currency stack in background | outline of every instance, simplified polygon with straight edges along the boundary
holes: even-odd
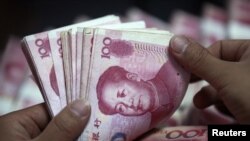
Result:
[[[22,51],[21,46],[21,39],[17,37],[13,36],[11,36],[8,41],[6,47],[5,51],[2,57],[0,68],[0,115],[2,115],[8,113],[12,111],[18,110],[37,104],[43,102],[43,100],[40,91],[37,86],[35,81],[34,81],[32,73],[30,72],[28,64],[26,59]]]

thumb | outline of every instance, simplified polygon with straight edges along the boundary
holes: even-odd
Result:
[[[194,74],[206,80],[213,86],[218,89],[222,88],[226,81],[227,77],[225,77],[225,70],[227,70],[228,66],[226,62],[219,59],[211,55],[209,51],[196,42],[193,41],[183,36],[175,36],[171,39],[170,44],[170,52],[176,60],[178,62],[183,66]]]
[[[76,101],[70,104],[66,107],[55,117],[52,120],[48,125],[44,131],[34,140],[39,141],[50,140],[57,141],[71,141],[77,139],[77,137],[79,137],[83,130],[88,120],[90,113],[90,108],[89,103],[83,100],[76,100]]]

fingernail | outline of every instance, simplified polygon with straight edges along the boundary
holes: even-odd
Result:
[[[184,52],[187,47],[189,43],[189,41],[183,36],[174,36],[172,40],[171,41],[171,47],[173,50],[174,51],[179,54],[185,53]]]
[[[83,99],[79,100],[77,100],[73,102],[70,106],[70,110],[77,116],[81,118],[81,117],[85,117],[89,115],[90,107],[90,106],[89,102]]]

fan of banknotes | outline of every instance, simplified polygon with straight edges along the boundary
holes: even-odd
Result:
[[[80,99],[85,99],[89,101],[91,106],[91,115],[88,123],[79,140],[110,140],[118,135],[126,136],[126,140],[132,140],[152,128],[156,126],[162,121],[169,119],[179,106],[185,93],[189,79],[189,73],[185,72],[182,67],[175,63],[168,51],[169,42],[173,34],[167,31],[161,30],[154,28],[146,28],[143,21],[125,23],[121,23],[119,17],[114,15],[109,15],[100,18],[44,32],[28,36],[23,39],[23,50],[28,61],[31,69],[43,95],[52,117],[57,115],[66,105],[75,100]]]

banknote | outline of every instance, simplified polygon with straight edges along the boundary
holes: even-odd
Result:
[[[61,43],[63,44],[61,44],[63,52],[63,58],[62,63],[63,61],[63,68],[64,72],[65,82],[66,93],[67,103],[70,103],[72,101],[73,97],[73,84],[72,67],[72,59],[71,55],[72,51],[71,45],[70,41],[71,43],[70,33],[69,35],[68,31],[62,31],[60,35]]]
[[[82,96],[87,94],[86,91],[88,82],[88,78],[91,53],[92,42],[94,37],[94,28],[80,28],[78,29],[80,33],[78,34],[83,34],[82,39],[82,43],[83,47],[82,52],[82,58],[79,60],[85,60],[83,61],[82,61],[81,76],[81,96],[79,97],[85,97],[87,96]],[[146,27],[145,24],[146,23],[142,21],[138,21],[136,22],[131,22],[119,24],[112,24],[100,26],[95,27],[98,28],[115,29],[119,28],[120,29],[141,29]],[[77,73],[79,73],[78,71]]]
[[[60,96],[65,97],[65,95],[60,95],[59,91],[57,78],[55,69],[51,52],[51,50],[58,50],[58,46],[51,46],[49,40],[48,31],[44,32],[27,36],[23,39],[23,49],[27,59],[30,64],[32,70],[35,77],[38,82],[43,95],[44,95],[45,101],[48,101],[49,107],[52,109],[49,109],[52,116],[56,115],[61,109],[64,105],[62,100],[60,100]],[[84,23],[79,23],[77,24],[76,24],[60,28],[51,31],[49,32],[56,31],[64,31],[68,30],[72,28],[81,26]],[[90,26],[93,22],[87,22]],[[62,77],[61,75],[57,77]],[[109,16],[113,17],[112,15]]]
[[[28,70],[28,65],[25,57],[21,49],[21,43],[19,38],[13,36],[9,38],[9,39],[6,46],[6,49],[2,57],[1,63],[0,66],[0,95],[3,95],[11,97],[15,97],[19,88],[21,85],[24,79],[24,76],[27,74]]]
[[[248,33],[250,32],[250,20],[249,16],[250,8],[250,1],[244,0],[230,0],[228,6],[229,4],[229,9],[230,13],[229,14],[230,18],[228,24],[228,34],[229,38],[234,39],[249,39],[249,37],[250,37]]]
[[[82,96],[80,95],[84,93],[81,92],[81,78],[82,80],[81,74],[82,66],[82,62],[86,62],[87,61],[82,61],[82,55],[85,48],[85,46],[83,46],[83,30],[86,27],[90,27],[90,25],[85,25],[87,26],[82,26],[77,28],[76,31],[72,32],[73,35],[70,36],[77,36],[75,37],[76,41],[76,57],[74,62],[72,63],[76,64],[75,73],[75,77],[76,85],[75,83],[76,94],[75,98],[78,98]],[[114,17],[104,20],[101,20],[98,22],[91,24],[91,26],[96,26],[117,24],[121,23],[120,20],[120,18]],[[84,68],[88,66],[83,67]]]
[[[24,109],[28,107],[33,106],[37,104],[45,102],[44,101],[44,100],[37,84],[30,70],[29,70],[18,92],[17,98],[13,100],[12,106],[13,104],[13,109],[11,110],[19,110]]]
[[[179,126],[175,127],[166,127],[158,129],[154,129],[150,131],[138,139],[136,140],[141,141],[208,141],[208,134],[207,127],[205,126]],[[119,137],[122,138],[122,137],[123,136]],[[117,138],[119,138],[118,136]]]
[[[189,74],[181,67],[174,62],[166,51],[170,40],[173,35],[168,32],[153,30],[146,31],[144,30],[140,31],[126,30],[96,29],[94,35],[89,75],[89,84],[87,90],[88,95],[87,99],[90,101],[91,107],[91,115],[88,123],[80,139],[85,140],[97,139],[102,140],[110,140],[119,133],[123,133],[129,141],[130,140],[134,139],[143,133],[154,127],[158,123],[164,119],[171,116],[176,109],[180,104],[186,90],[189,79]]]
[[[68,31],[70,28],[73,34],[74,35],[70,35],[74,41],[73,41],[71,46],[74,47],[71,49],[73,54],[75,55],[67,54],[71,56],[71,61],[72,69],[78,66],[79,68],[79,65],[75,65],[76,63],[72,63],[73,60],[75,62],[76,58],[79,58],[79,53],[81,53],[81,48],[78,44],[79,47],[76,47],[76,37],[75,33],[78,27],[85,27],[102,24],[109,23],[118,23],[120,22],[119,17],[111,15],[107,16],[106,16],[99,18],[80,23],[76,24],[75,25],[68,28],[63,28],[55,30],[53,30],[48,33],[50,45],[57,49],[55,49],[51,50],[54,66],[56,79],[58,80],[59,90],[62,96],[61,101],[63,101],[63,106],[67,105],[64,103],[68,102],[72,102],[71,96],[75,96],[70,93],[77,89],[68,89],[71,91],[67,91],[66,95],[68,98],[65,97],[66,89],[64,89],[68,87],[69,84],[65,82],[65,78],[61,76],[65,76],[64,72],[63,63],[67,63],[62,61],[63,56],[61,39],[60,35],[62,31]],[[70,73],[66,75],[69,75],[73,77],[73,70],[68,72]],[[77,75],[76,77],[77,79],[81,76]],[[65,83],[68,84],[66,87]],[[73,81],[70,82],[73,83]],[[74,85],[72,84],[71,84],[70,85]]]
[[[51,50],[48,38],[47,32],[37,34],[28,36],[24,38],[23,43],[23,49],[29,63],[30,67],[33,72],[35,79],[38,83],[45,100],[49,106],[47,107],[51,108],[49,110],[52,116],[56,115],[60,111],[61,107],[61,103],[58,90],[57,81],[55,77],[55,73],[53,65],[53,63],[51,55]]]
[[[23,50],[28,60],[34,75],[34,79],[38,84],[51,113],[52,117],[56,115],[68,104],[76,99],[85,98],[91,103],[91,115],[87,125],[82,134],[78,140],[110,140],[121,133],[126,136],[126,140],[132,140],[170,118],[180,105],[186,91],[189,80],[190,74],[175,62],[168,52],[168,46],[173,34],[168,31],[162,30],[155,28],[146,28],[144,21],[133,22],[129,23],[120,23],[119,17],[111,15],[77,24],[72,25],[28,36],[23,39]]]
[[[17,98],[18,96],[18,92],[28,71],[28,65],[25,57],[21,49],[21,45],[20,38],[19,38],[15,36],[10,36],[8,41],[7,42],[4,53],[2,55],[0,66],[0,115],[5,114],[13,110],[13,105],[12,105]]]
[[[227,14],[225,10],[214,5],[208,3],[204,4],[203,13],[203,15],[201,21],[201,31],[202,37],[201,41],[204,46],[207,47],[219,40],[225,39],[227,38],[226,31]]]
[[[250,7],[250,2],[247,0],[229,0],[229,2],[228,7],[229,5],[230,18],[240,22],[244,24],[250,24],[250,19],[249,15]]]
[[[88,97],[88,91],[87,93],[88,85],[91,83],[88,83],[89,77],[89,70],[91,62],[91,57],[92,47],[92,43],[94,39],[95,28],[85,28],[84,31],[84,37],[83,46],[84,44],[83,52],[83,56],[82,60],[84,60],[82,63],[83,68],[82,66],[81,78],[82,80],[81,84],[82,84],[80,89],[85,91],[80,92],[86,96],[83,97]],[[99,27],[97,28],[112,29],[116,29],[116,28],[121,30],[122,29],[128,31],[141,32],[145,31],[143,32],[149,31],[153,33],[153,32],[157,34],[161,33],[165,33],[166,34],[170,32],[166,31],[161,31],[153,29],[145,29],[141,27],[145,27],[145,23],[139,22],[130,22],[132,23],[128,23],[113,25],[108,25]]]
[[[226,27],[227,16],[222,9],[210,4],[204,6],[202,19],[187,13],[179,11],[175,12],[171,20],[171,25],[141,10],[134,8],[128,10],[126,21],[133,21],[144,20],[137,22],[121,23],[120,18],[114,15],[110,15],[48,31],[28,36],[23,39],[23,50],[33,73],[32,76],[27,68],[27,64],[23,63],[24,56],[16,54],[15,49],[7,51],[8,56],[4,56],[0,67],[0,107],[6,107],[6,110],[0,109],[0,115],[12,110],[19,110],[45,101],[52,118],[71,102],[77,99],[87,99],[91,106],[91,114],[89,120],[78,141],[90,140],[95,141],[121,140],[156,141],[175,141],[186,140],[207,141],[207,124],[235,124],[235,120],[218,112],[214,106],[203,110],[196,109],[192,104],[193,96],[203,86],[208,84],[204,81],[188,85],[190,74],[175,62],[168,52],[168,47],[170,40],[174,35],[186,35],[207,46],[218,40],[226,38],[227,29],[231,38],[249,38],[249,2],[242,0],[230,0],[229,8],[231,9],[229,28]],[[20,39],[13,39],[13,46],[20,45]],[[42,92],[44,101],[41,96]]]
[[[197,41],[200,41],[200,22],[198,18],[190,14],[183,11],[177,10],[178,11],[174,11],[170,20],[171,21],[170,30],[173,33],[177,35],[185,35],[192,38]]]

